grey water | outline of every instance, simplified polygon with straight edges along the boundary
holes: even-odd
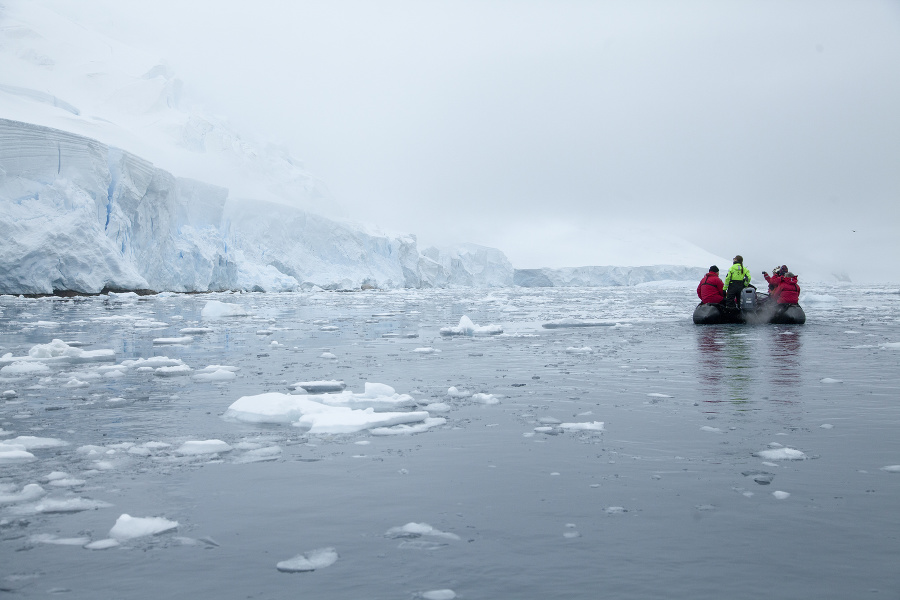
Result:
[[[0,443],[21,436],[56,437],[69,445],[32,451],[33,462],[0,464],[0,492],[11,494],[37,482],[55,499],[83,498],[112,504],[106,508],[64,513],[28,512],[29,502],[0,503],[0,588],[12,597],[123,598],[418,598],[433,590],[450,590],[463,599],[530,598],[900,598],[900,474],[886,468],[900,463],[900,291],[895,287],[807,286],[802,302],[808,319],[804,326],[694,326],[690,318],[696,299],[692,285],[623,288],[451,290],[342,293],[119,296],[66,299],[0,298],[0,355],[26,356],[31,347],[57,339],[115,351],[115,363],[56,364],[36,373],[0,372]],[[425,404],[450,404],[446,424],[415,435],[313,435],[290,425],[257,425],[223,420],[227,407],[241,396],[287,391],[294,382],[334,379],[359,392],[367,381],[387,384]],[[106,551],[44,542],[49,538],[104,539],[120,514],[177,520],[177,530],[130,540]],[[233,380],[213,383],[128,369],[112,375],[102,367],[152,355],[180,359],[195,371],[216,364],[240,367]],[[128,452],[133,444],[222,439],[236,449],[219,455],[180,456],[163,448],[148,456]],[[340,554],[335,564],[306,573],[280,573],[276,563],[325,546]],[[439,328],[456,325],[463,314],[479,325],[501,324],[504,336],[441,337]],[[241,305],[250,315],[205,321],[200,312],[210,299]],[[487,405],[448,396],[448,387],[500,395],[500,404]],[[181,346],[152,343],[188,327],[211,328]],[[278,445],[283,451],[272,460],[244,463],[245,449]],[[388,534],[406,523],[427,524],[446,535]],[[802,451],[803,460],[770,460],[756,454],[781,447]],[[58,489],[48,486],[47,475],[58,470],[85,483]],[[562,319],[605,321],[606,327],[541,327]],[[561,429],[559,423],[604,421],[603,431]],[[78,450],[88,445],[104,447],[101,459]],[[442,352],[415,353],[425,346]]]

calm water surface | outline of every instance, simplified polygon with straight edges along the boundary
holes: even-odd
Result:
[[[349,293],[209,295],[32,300],[0,296],[0,354],[26,355],[30,347],[57,339],[116,351],[116,363],[52,364],[45,373],[0,376],[0,389],[16,392],[0,400],[1,441],[25,435],[62,439],[68,446],[34,450],[36,462],[0,465],[0,498],[37,482],[56,499],[86,498],[111,503],[112,507],[69,513],[36,513],[28,502],[0,503],[0,587],[13,597],[126,598],[415,598],[430,590],[452,589],[459,598],[900,598],[900,474],[882,468],[900,463],[900,294],[896,288],[808,287],[805,326],[693,326],[694,286],[647,288],[458,290]],[[312,437],[296,427],[226,422],[220,416],[239,396],[286,391],[291,382],[339,378],[359,392],[366,381],[385,383],[420,402],[450,404],[446,425],[412,436],[333,435]],[[49,537],[103,539],[120,514],[177,520],[179,529],[100,552],[40,541]],[[150,355],[177,358],[196,370],[214,364],[239,366],[238,378],[218,385],[128,369],[115,378],[103,367]],[[321,547],[335,547],[341,558],[313,573],[281,574],[275,563]],[[487,338],[443,338],[438,329],[456,324],[464,314],[478,324],[501,323],[507,335]],[[182,457],[170,451],[186,440],[228,441],[236,450],[216,456]],[[204,322],[199,312],[210,299],[242,305],[251,315]],[[395,537],[388,529],[420,522],[454,536]],[[446,395],[449,387],[501,395],[500,404],[486,405]],[[210,327],[185,345],[154,345],[153,339],[180,336],[185,327]],[[805,460],[767,460],[754,454],[781,446],[804,452]],[[278,445],[277,460],[245,463],[247,448]],[[606,326],[546,329],[540,324],[564,318],[600,321]],[[557,423],[604,421],[604,432],[560,430]],[[128,452],[129,446],[154,441],[173,445],[146,457]],[[56,489],[45,478],[58,470],[85,483]],[[78,447],[104,446],[103,469]],[[442,350],[431,355],[412,352],[423,346]]]

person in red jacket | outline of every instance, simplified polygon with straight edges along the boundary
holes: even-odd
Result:
[[[778,286],[772,295],[778,304],[797,304],[799,300],[800,287],[797,282],[797,276],[788,271],[782,278]]]
[[[722,302],[725,298],[724,285],[718,275],[719,269],[716,265],[713,265],[697,287],[697,294],[701,301],[701,304],[717,304]]]
[[[773,293],[777,288],[783,277],[788,271],[787,265],[783,265],[780,267],[776,267],[773,271],[773,275],[770,277],[768,273],[764,271],[762,273],[768,283],[768,287],[769,293]]]

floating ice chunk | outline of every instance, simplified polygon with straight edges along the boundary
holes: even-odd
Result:
[[[647,396],[653,398],[672,398],[672,396],[670,395],[665,394],[661,393],[648,393]]]
[[[188,441],[181,445],[175,452],[180,455],[184,456],[212,454],[232,451],[232,447],[224,441],[216,439],[210,440],[194,441]]]
[[[330,352],[323,352],[320,356],[320,358],[327,359],[337,359],[336,355]]]
[[[277,563],[276,567],[279,571],[288,573],[312,571],[330,566],[336,562],[339,556],[334,548],[329,547],[317,549],[311,551]]]
[[[156,356],[145,359],[143,358],[132,360],[126,360],[121,363],[121,366],[133,368],[145,367],[156,368],[168,366],[177,366],[184,365],[183,361],[179,359],[171,359],[165,356]]]
[[[604,430],[604,422],[595,421],[591,422],[583,422],[561,423],[558,426],[559,428],[569,430],[594,431],[600,431]]]
[[[129,448],[127,452],[132,455],[139,456],[148,457],[152,455],[152,451],[148,448],[143,447],[139,446],[134,446],[136,447]]]
[[[426,411],[407,412],[391,412],[377,413],[371,408],[356,410],[345,407],[332,407],[330,411],[303,415],[293,424],[298,427],[308,428],[309,433],[316,434],[345,433],[351,433],[377,427],[386,427],[408,423],[414,423],[424,421],[430,417]]]
[[[801,451],[787,447],[776,448],[760,451],[754,454],[756,456],[768,460],[804,460],[808,458],[806,454]]]
[[[63,387],[72,389],[76,388],[80,388],[89,387],[90,383],[83,381],[73,377],[68,380],[63,386]]]
[[[424,592],[420,596],[425,600],[454,600],[457,596],[453,590],[449,589],[437,589]]]
[[[16,444],[11,444],[7,442],[0,442],[0,465],[9,464],[19,464],[31,462],[37,460],[35,456],[26,450],[23,446]]]
[[[39,484],[26,484],[20,492],[12,493],[0,494],[0,505],[9,504],[13,504],[32,501],[38,499],[47,493]],[[2,464],[2,459],[0,459],[0,464]]]
[[[425,432],[430,428],[442,425],[446,423],[446,419],[438,417],[436,418],[427,418],[420,423],[411,425],[401,424],[390,427],[378,427],[370,429],[370,434],[378,436],[399,435],[407,435]]]
[[[247,311],[238,305],[226,303],[214,300],[209,300],[201,311],[201,317],[210,320],[230,317],[245,316],[250,315]]]
[[[467,316],[463,315],[460,319],[458,326],[454,327],[444,327],[440,329],[440,334],[443,336],[463,335],[468,336],[494,335],[502,334],[503,330],[501,326],[493,324],[483,326],[475,325]]]
[[[888,472],[895,473],[900,473],[900,465],[889,465],[887,466],[881,467],[880,471],[881,470]]]
[[[211,367],[208,367],[201,372],[197,372],[193,377],[194,380],[208,382],[222,382],[231,380],[236,378],[236,375],[234,371],[227,369],[219,369],[211,371],[207,371]]]
[[[570,354],[589,354],[593,352],[592,348],[588,346],[582,347],[570,347],[566,348],[566,352]]]
[[[200,335],[214,332],[213,328],[199,327],[187,327],[179,330],[179,333],[186,335]]]
[[[223,370],[233,372],[240,370],[240,368],[235,366],[221,365],[210,365],[202,369],[195,371],[198,373],[209,373]]]
[[[489,405],[499,404],[500,402],[498,395],[483,393],[476,393],[471,396],[471,400],[478,403]]]
[[[441,353],[442,350],[431,347],[423,347],[419,348],[414,348],[413,352],[421,354],[430,354]]]
[[[3,399],[11,399],[17,397],[17,392],[14,390],[7,390],[3,392],[0,395]]]
[[[618,324],[614,322],[587,320],[582,320],[571,318],[567,318],[548,322],[543,324],[542,327],[550,329],[561,328],[591,327],[612,326]]]
[[[451,409],[450,405],[441,402],[427,404],[424,409],[431,413],[436,413],[449,412]]]
[[[621,514],[629,511],[623,507],[618,506],[610,506],[605,509],[606,514]]]
[[[176,337],[158,338],[152,340],[153,345],[182,345],[191,343],[193,341],[193,337],[189,336],[184,336],[180,337]]]
[[[159,517],[132,517],[127,514],[122,514],[111,529],[109,533],[110,537],[116,540],[121,541],[127,540],[150,535],[155,535],[176,529],[179,525],[178,522]]]
[[[699,429],[702,431],[714,433],[723,433],[723,430],[719,428],[708,426],[703,426]]]
[[[453,540],[460,540],[459,536],[455,534],[438,530],[426,523],[421,523],[411,522],[402,526],[390,528],[384,535],[389,538],[417,538],[423,536],[430,536]]]
[[[819,380],[822,383],[830,384],[839,383],[843,383],[843,381],[841,380],[827,377]]]
[[[68,477],[66,478],[53,480],[49,482],[49,485],[56,487],[76,487],[84,485],[86,481],[82,479],[72,478]]]
[[[30,436],[20,436],[8,440],[4,443],[21,445],[26,450],[54,448],[57,447],[68,446],[70,443],[54,438],[49,438]]]
[[[339,327],[331,325],[328,325],[320,327],[320,331],[326,331],[324,332],[334,331],[338,331]]]
[[[781,491],[773,491],[772,494],[776,499],[782,500],[788,498],[791,494],[787,492]]]
[[[825,429],[833,429],[834,425],[832,424],[825,423],[825,424],[820,425],[820,428]]]
[[[103,550],[119,546],[120,542],[114,539],[110,538],[106,538],[88,543],[83,546],[85,549],[94,550]]]
[[[332,380],[328,381],[317,381],[297,382],[288,387],[295,390],[303,390],[310,394],[317,394],[343,391],[346,387],[346,383],[342,381]]]
[[[250,450],[236,458],[234,462],[241,464],[268,461],[276,460],[281,456],[282,450],[278,445]]]
[[[374,398],[382,396],[393,396],[397,393],[394,388],[388,385],[380,383],[366,382],[364,385],[364,396],[368,398]]]
[[[10,377],[23,376],[47,373],[51,370],[46,364],[34,362],[17,361],[0,368],[0,374]]]
[[[900,349],[900,342],[893,342],[889,343],[881,344],[880,347],[886,349]]]
[[[49,534],[36,534],[29,537],[29,541],[32,543],[39,543],[59,545],[64,545],[83,546],[91,541],[89,537],[67,538],[61,538],[55,535]]]
[[[376,427],[424,421],[429,415],[426,411],[377,413],[370,407],[362,411],[344,406],[330,406],[317,400],[333,399],[339,396],[356,396],[361,400],[372,402],[379,399],[368,399],[345,392],[341,394],[314,396],[304,396],[276,393],[269,393],[239,398],[225,411],[224,418],[257,423],[292,423],[296,426],[309,428],[309,433],[350,433]]]
[[[467,398],[471,396],[471,393],[465,390],[461,390],[454,386],[450,386],[452,387],[448,388],[447,395],[453,398]]]
[[[154,375],[159,376],[166,377],[181,376],[190,374],[193,370],[188,366],[183,364],[181,365],[160,367],[154,370]]]
[[[17,508],[18,514],[38,514],[61,513],[71,513],[110,507],[113,505],[106,502],[77,497],[63,499],[45,498],[34,505],[25,505]]]
[[[115,354],[113,350],[109,349],[86,351],[79,348],[77,343],[71,345],[59,339],[54,339],[48,344],[38,344],[29,349],[28,358],[34,360],[77,363],[97,361],[110,361],[115,360]]]

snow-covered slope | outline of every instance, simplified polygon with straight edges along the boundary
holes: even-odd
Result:
[[[699,281],[708,270],[704,268],[670,265],[655,265],[635,267],[611,266],[591,266],[555,269],[516,269],[514,273],[514,285],[526,287],[554,287],[577,286],[589,287],[604,286],[629,286],[654,281],[672,280],[677,281]]]

